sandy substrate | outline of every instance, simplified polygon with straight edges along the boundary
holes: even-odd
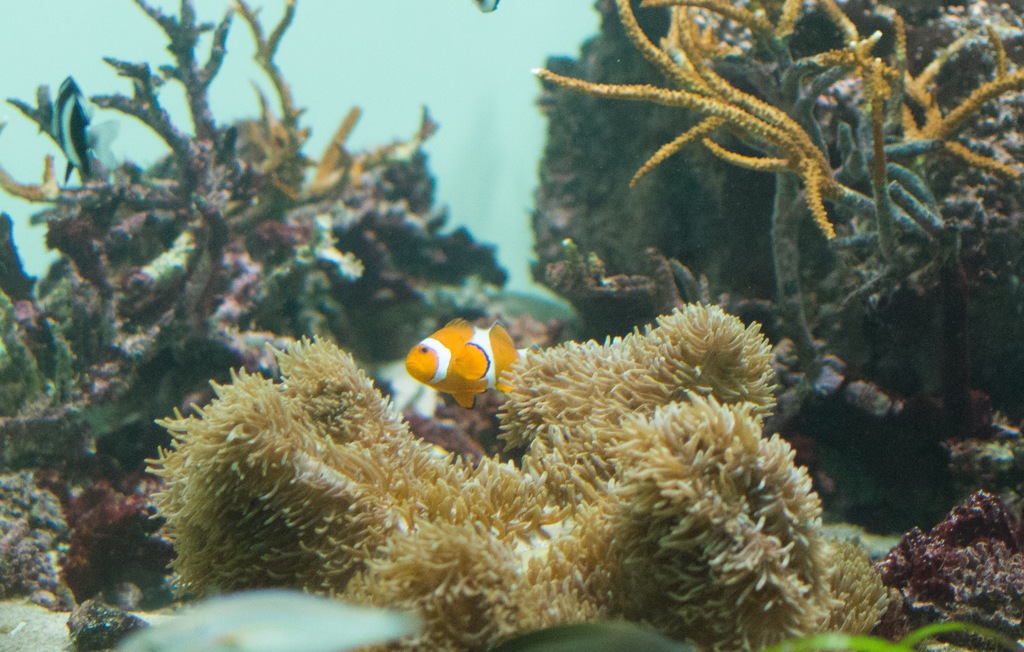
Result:
[[[0,601],[0,652],[69,652],[71,647],[67,626],[69,612],[52,612],[33,604],[22,601]],[[151,624],[166,619],[167,615],[147,614],[137,614]]]
[[[0,652],[61,652],[71,648],[66,624],[69,616],[66,612],[51,612],[34,604],[23,602],[0,602]]]

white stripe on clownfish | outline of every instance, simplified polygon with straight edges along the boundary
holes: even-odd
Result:
[[[428,348],[435,354],[437,362],[437,368],[430,382],[432,384],[440,382],[446,378],[447,376],[452,357],[452,353],[446,345],[439,341],[433,338],[426,338],[419,344]]]
[[[486,379],[488,389],[494,389],[496,382],[493,347],[491,341],[491,331],[495,325],[485,329],[475,329],[473,334],[468,343],[480,349],[486,359],[487,365],[486,372],[480,377]]]
[[[501,377],[519,358],[519,354],[506,330],[498,322],[485,329],[475,327],[463,319],[455,319],[409,350],[406,360],[406,369],[413,378],[439,391],[448,393],[463,407],[472,407],[475,395],[491,389],[506,391],[510,389]]]

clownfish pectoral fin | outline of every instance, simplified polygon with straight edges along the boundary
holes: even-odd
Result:
[[[474,407],[475,403],[475,394],[470,392],[460,392],[458,393],[452,393],[452,396],[461,407],[469,409]]]
[[[491,365],[491,361],[487,352],[477,345],[471,342],[466,345],[457,353],[453,368],[456,374],[466,379],[477,380],[485,377]]]
[[[512,390],[512,386],[506,383],[502,382],[498,382],[495,386],[496,389],[502,392],[507,393]]]

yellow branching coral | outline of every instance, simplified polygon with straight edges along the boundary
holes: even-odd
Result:
[[[673,28],[664,50],[654,45],[643,32],[632,13],[629,0],[617,0],[621,20],[630,39],[642,53],[681,88],[675,90],[643,85],[620,85],[598,84],[561,76],[546,70],[537,70],[538,77],[565,87],[599,97],[647,101],[664,105],[686,108],[716,120],[712,126],[724,125],[761,150],[770,153],[767,159],[732,156],[723,148],[712,146],[710,151],[730,162],[755,169],[776,169],[784,162],[785,168],[800,175],[808,191],[808,202],[819,226],[829,238],[835,234],[823,205],[813,198],[840,194],[826,158],[800,124],[782,110],[732,86],[711,69],[708,63],[708,53],[700,50],[696,26],[689,11],[690,6],[699,6],[739,22],[756,34],[771,35],[776,30],[764,17],[724,2],[695,2],[691,0],[667,2],[645,2],[644,6],[673,5]],[[706,122],[702,122],[661,150],[643,166],[634,181],[670,155],[710,129]]]
[[[896,49],[890,62],[872,55],[882,33],[863,36],[833,0],[812,2],[841,32],[846,46],[794,62],[786,41],[805,4],[794,0],[756,12],[727,0],[642,0],[641,7],[671,7],[670,29],[658,46],[643,32],[633,14],[630,0],[616,0],[620,20],[630,41],[675,87],[667,88],[635,84],[604,84],[566,77],[547,70],[534,71],[543,81],[597,97],[642,101],[687,109],[703,117],[697,124],[661,148],[635,173],[631,185],[659,164],[694,141],[701,142],[714,155],[734,165],[755,170],[796,175],[800,179],[807,207],[822,232],[831,239],[836,233],[825,207],[825,200],[845,204],[859,213],[869,209],[872,201],[839,181],[826,156],[817,127],[801,123],[811,119],[803,92],[815,95],[828,89],[815,79],[816,75],[829,84],[852,75],[863,81],[865,105],[862,110],[875,124],[874,210],[882,211],[879,229],[890,228],[893,219],[885,169],[887,136],[902,128],[893,146],[931,140],[940,141],[942,149],[975,165],[1005,175],[1020,176],[1020,168],[972,151],[953,139],[985,103],[1008,91],[1024,89],[1024,70],[1009,71],[1003,45],[992,28],[986,32],[997,59],[995,78],[980,85],[959,106],[944,114],[938,106],[932,88],[935,76],[949,57],[969,40],[960,39],[915,78],[906,71],[906,40],[901,19],[894,13],[890,18],[896,30]],[[777,60],[778,76],[793,94],[776,106],[736,87],[714,71],[714,60],[734,51],[697,26],[723,18],[747,29],[759,49]],[[760,157],[734,153],[715,140],[714,131],[727,130],[761,153]],[[884,250],[892,245],[888,234],[880,234]],[[911,107],[919,109],[925,120],[919,125]],[[815,80],[803,91],[804,80]]]
[[[923,124],[919,124],[909,106],[902,110],[902,127],[908,139],[922,140],[935,139],[943,142],[944,151],[960,158],[969,164],[1009,178],[1021,177],[1022,171],[1021,165],[1004,163],[990,156],[977,153],[952,138],[964,128],[968,121],[976,115],[984,104],[1008,92],[1024,88],[1024,70],[1009,71],[1004,46],[993,28],[989,25],[984,32],[996,58],[995,77],[980,84],[954,109],[943,115],[934,92],[935,78],[942,67],[954,54],[967,45],[977,34],[969,33],[958,39],[940,53],[916,78],[907,74],[905,82],[906,93],[909,99],[921,112],[924,117]]]
[[[263,586],[294,587],[361,603],[415,610],[427,626],[418,637],[400,643],[404,650],[483,650],[514,634],[552,625],[619,617],[644,619],[671,635],[721,649],[745,649],[820,629],[833,605],[827,546],[819,530],[820,507],[804,471],[794,466],[792,449],[777,437],[761,436],[761,416],[772,406],[769,350],[760,332],[715,308],[696,304],[661,319],[657,326],[605,344],[567,345],[528,355],[513,372],[520,386],[506,406],[504,421],[508,439],[531,446],[522,468],[487,458],[474,467],[417,439],[347,354],[326,341],[296,343],[279,353],[280,382],[240,373],[197,415],[164,420],[175,444],[152,464],[167,484],[156,500],[178,554],[174,563],[182,588],[196,594]]]

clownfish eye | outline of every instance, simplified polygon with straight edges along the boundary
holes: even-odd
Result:
[[[429,348],[426,346],[422,345],[418,347],[418,349],[419,353],[424,354],[430,353],[429,352]]]

